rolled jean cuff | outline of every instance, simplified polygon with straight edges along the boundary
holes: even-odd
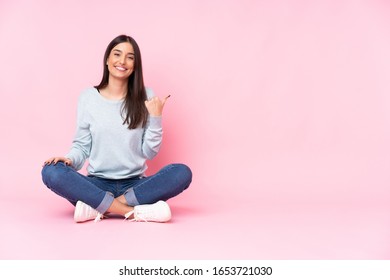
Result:
[[[104,214],[109,208],[113,202],[114,201],[114,197],[112,193],[108,192],[107,191],[102,201],[96,209],[98,212]]]
[[[139,205],[139,203],[135,195],[133,188],[131,188],[125,192],[124,195],[124,196],[126,200],[128,205],[130,206],[134,206]]]

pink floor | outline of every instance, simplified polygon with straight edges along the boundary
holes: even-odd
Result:
[[[13,209],[0,212],[0,218],[2,226],[0,242],[0,259],[146,259],[272,259],[276,260],[287,259],[324,259],[390,259],[390,221],[389,217],[390,206],[380,203],[360,203],[348,204],[332,201],[311,203],[273,200],[255,197],[238,197],[234,204],[218,198],[216,194],[211,194],[207,199],[198,197],[196,191],[192,190],[170,201],[173,214],[173,220],[167,224],[123,222],[121,218],[106,219],[99,223],[89,222],[77,224],[72,221],[73,207],[41,186],[37,186],[42,195],[40,200],[30,201],[26,198],[18,201],[24,206],[16,210],[10,199],[0,199],[3,209]]]

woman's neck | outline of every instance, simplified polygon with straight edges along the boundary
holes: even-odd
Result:
[[[124,98],[126,96],[128,87],[127,82],[127,81],[113,79],[109,79],[108,85],[99,92],[105,97],[109,99],[116,100],[120,100]]]

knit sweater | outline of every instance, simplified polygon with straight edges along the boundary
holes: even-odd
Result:
[[[110,100],[104,97],[94,88],[88,88],[79,95],[77,114],[77,127],[74,139],[70,150],[66,157],[72,160],[72,165],[76,170],[80,170],[83,166],[87,158],[89,162],[87,168],[88,174],[109,179],[121,179],[133,177],[142,176],[147,168],[146,160],[151,159],[158,153],[162,140],[162,122],[161,117],[157,117],[149,116],[147,124],[145,128],[139,127],[129,130],[127,124],[123,124],[123,119],[121,113],[123,100]],[[154,95],[151,89],[146,90],[148,98]]]

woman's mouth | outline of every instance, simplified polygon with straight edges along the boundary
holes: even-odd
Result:
[[[127,71],[128,69],[124,67],[120,66],[115,66],[116,69],[120,71]]]

